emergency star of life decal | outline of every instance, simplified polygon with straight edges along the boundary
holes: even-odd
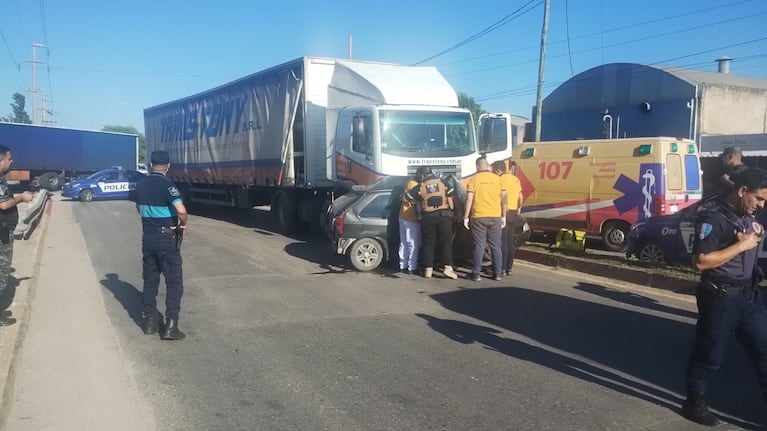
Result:
[[[698,233],[699,239],[703,240],[704,239],[712,232],[713,228],[714,227],[710,224],[706,223],[701,223],[698,229]]]

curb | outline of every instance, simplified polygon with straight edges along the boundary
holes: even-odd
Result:
[[[551,253],[528,250],[521,248],[515,251],[515,258],[529,262],[551,267],[564,269],[612,279],[643,286],[665,290],[681,294],[694,295],[697,287],[698,281],[658,274],[589,261]]]
[[[43,210],[37,227],[31,236],[32,240],[22,241],[30,247],[29,256],[32,260],[19,262],[18,252],[15,257],[16,262],[13,266],[15,274],[23,274],[29,278],[20,280],[13,303],[9,308],[17,319],[17,324],[9,326],[0,346],[0,428],[4,430],[12,400],[17,357],[28,329],[32,305],[36,290],[41,257],[44,249],[43,245],[48,227],[53,204],[51,199],[48,199]],[[18,246],[14,245],[14,249]]]

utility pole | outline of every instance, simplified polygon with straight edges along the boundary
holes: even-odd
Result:
[[[36,49],[39,48],[46,47],[45,45],[37,43],[32,43],[32,59],[30,62],[32,65],[32,87],[30,90],[32,101],[32,124],[37,124],[36,117],[36,112],[37,110],[36,105],[37,93],[38,93],[36,81],[36,65],[41,62],[37,61],[36,54]]]
[[[51,123],[54,123],[54,121],[48,121],[46,118],[46,114],[54,115],[54,112],[47,107],[47,102],[52,102],[46,97],[48,96],[44,94],[42,97],[42,106],[41,110],[42,116],[42,120],[41,124],[43,125],[47,125]]]
[[[549,12],[550,0],[545,0],[543,23],[541,38],[537,91],[536,109],[535,128],[535,135],[534,140],[539,143],[541,136],[542,107],[544,72],[545,56],[547,35],[549,19]]]

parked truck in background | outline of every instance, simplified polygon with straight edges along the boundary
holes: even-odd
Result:
[[[301,225],[319,223],[321,209],[330,196],[347,191],[355,184],[366,185],[388,175],[412,175],[419,165],[428,165],[442,174],[460,178],[473,174],[476,151],[474,129],[470,112],[459,107],[456,92],[435,68],[313,57],[302,57],[198,94],[146,109],[144,113],[147,151],[164,150],[170,152],[171,166],[168,175],[179,187],[185,201],[245,208],[269,204],[280,228],[288,232]]]
[[[120,166],[127,169],[135,169],[138,161],[138,136],[128,134],[82,130],[13,123],[0,123],[0,144],[10,148],[13,158],[11,170],[6,176],[7,181],[20,183],[24,186],[39,187],[52,191],[59,190],[66,180],[113,166]]]

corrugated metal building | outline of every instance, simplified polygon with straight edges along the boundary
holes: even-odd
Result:
[[[543,100],[542,140],[591,139],[611,137],[669,136],[691,138],[701,144],[701,137],[723,135],[767,134],[767,79],[729,75],[729,58],[719,59],[721,72],[712,72],[628,63],[616,63],[599,66],[578,74],[561,85]]]
[[[717,182],[723,168],[717,156],[728,146],[742,147],[745,165],[767,168],[767,80],[729,74],[729,57],[718,58],[718,72],[713,72],[629,63],[617,63],[602,65],[583,72],[566,81],[543,100],[541,139],[545,141],[656,136],[682,137],[695,140],[699,144],[704,185]],[[526,134],[527,141],[531,139],[529,132],[535,128],[533,123]]]

